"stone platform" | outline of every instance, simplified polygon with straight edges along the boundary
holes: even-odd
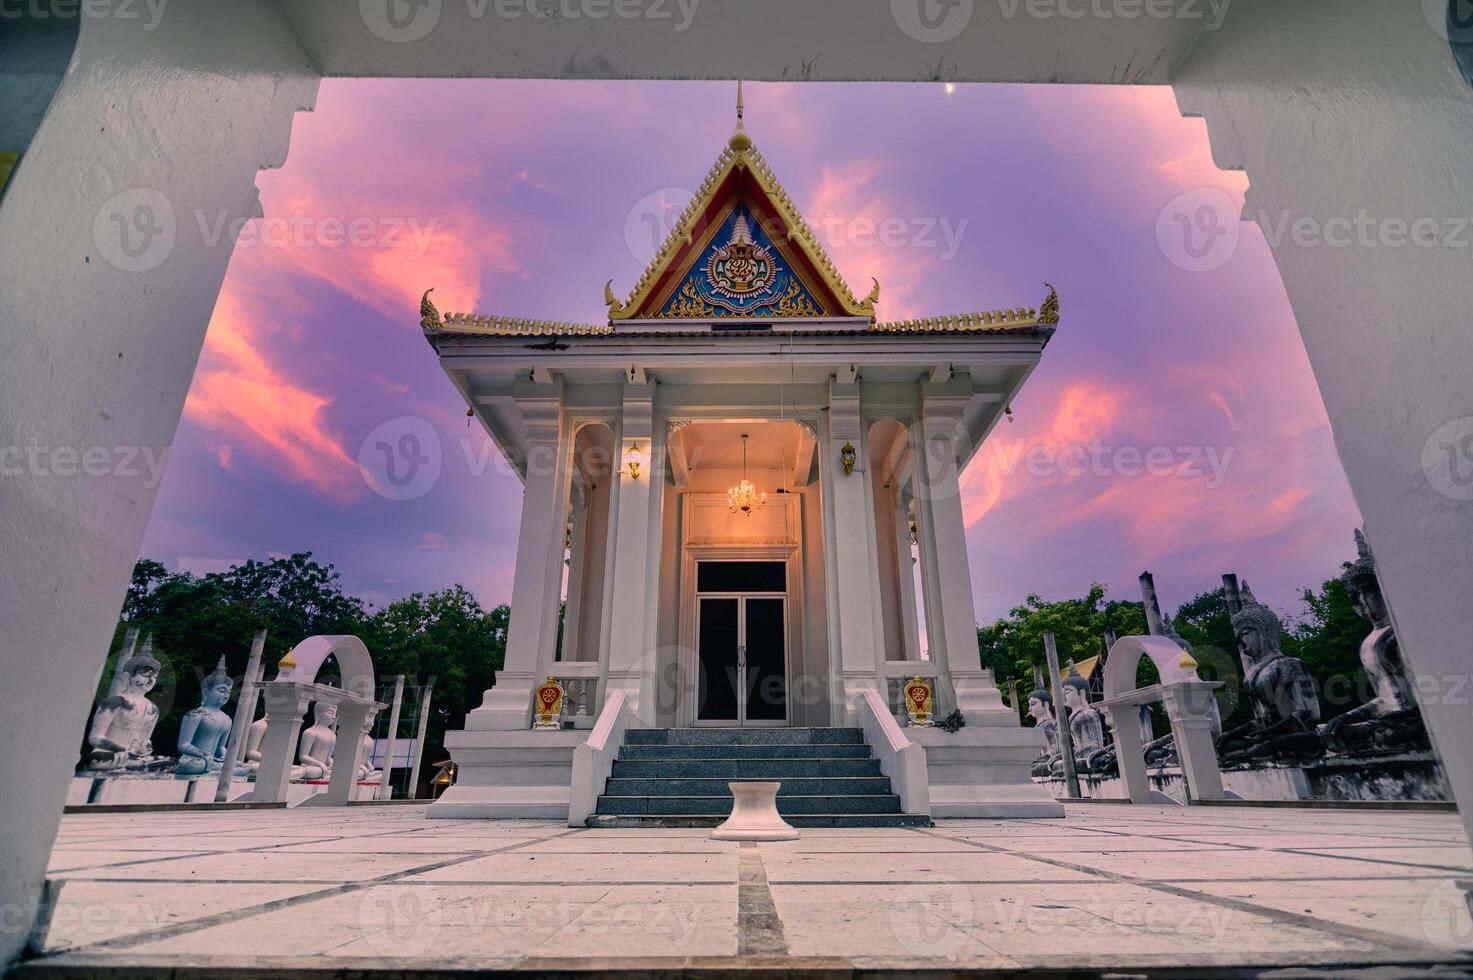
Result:
[[[555,821],[428,820],[421,806],[360,805],[341,809],[68,815],[63,821],[50,872],[63,885],[42,956],[20,967],[18,977],[197,976],[396,976],[431,970],[629,971],[629,975],[695,976],[767,970],[839,976],[890,968],[1042,969],[1061,976],[1101,971],[1163,975],[1241,975],[1240,969],[1301,964],[1338,970],[1380,964],[1384,976],[1404,976],[1442,962],[1459,966],[1438,976],[1465,975],[1456,943],[1473,943],[1473,928],[1454,879],[1473,877],[1473,862],[1456,814],[1208,807],[1162,808],[1093,803],[1069,806],[1066,820],[938,821],[936,828],[810,829],[796,842],[744,844],[709,841],[706,830],[577,830]]]

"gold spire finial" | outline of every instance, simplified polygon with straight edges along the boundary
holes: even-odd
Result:
[[[752,140],[745,130],[743,121],[744,117],[744,106],[743,83],[740,79],[738,85],[737,108],[737,118],[736,127],[729,141],[731,148],[739,153],[744,152],[752,147]]]

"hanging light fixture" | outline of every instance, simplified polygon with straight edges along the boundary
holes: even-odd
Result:
[[[753,485],[747,477],[747,434],[741,435],[743,460],[742,471],[742,478],[739,484],[728,489],[729,508],[732,513],[740,512],[749,516],[755,508],[765,504],[766,493],[758,493]]]

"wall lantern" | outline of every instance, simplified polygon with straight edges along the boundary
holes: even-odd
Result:
[[[632,479],[639,480],[642,461],[642,453],[637,442],[630,445],[626,456],[629,474]]]
[[[846,440],[846,444],[840,449],[840,460],[844,475],[847,476],[852,475],[856,465],[857,459],[857,452],[854,446]]]

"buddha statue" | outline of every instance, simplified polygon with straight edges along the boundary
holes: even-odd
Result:
[[[145,696],[155,687],[162,664],[151,655],[151,639],[145,641],[143,648],[120,668],[125,681],[118,693],[103,699],[96,709],[88,733],[89,750],[85,761],[86,769],[102,771],[160,769],[172,764],[172,758],[154,756],[151,736],[159,718],[159,709]]]
[[[243,747],[243,757],[242,764],[249,777],[254,779],[259,769],[262,758],[262,749],[268,725],[267,719],[263,717],[253,722],[247,729]],[[304,778],[304,768],[299,765],[293,765],[290,769],[289,779],[299,780]]]
[[[1081,771],[1093,771],[1095,757],[1106,748],[1104,720],[1102,714],[1089,703],[1089,684],[1078,672],[1072,658],[1068,663],[1062,689],[1065,702],[1070,712],[1070,732],[1077,769]]]
[[[1078,672],[1075,663],[1072,659],[1067,662],[1067,672],[1062,684],[1064,703],[1069,710],[1069,730],[1076,772],[1085,773],[1093,771],[1111,755],[1106,743],[1104,719],[1100,712],[1089,704],[1088,683]],[[1052,771],[1054,776],[1062,776],[1064,771],[1062,754],[1054,761]]]
[[[1032,766],[1032,774],[1036,776],[1050,776],[1054,762],[1060,757],[1058,737],[1058,726],[1052,712],[1053,699],[1050,693],[1045,689],[1040,668],[1035,667],[1035,689],[1028,695],[1028,713],[1035,720],[1035,727],[1044,732],[1046,742],[1044,750]]]
[[[222,709],[229,700],[233,690],[233,681],[226,671],[226,661],[222,655],[214,671],[202,681],[201,704],[186,714],[181,722],[177,745],[180,755],[175,777],[184,778],[219,772],[223,762],[233,721]],[[243,775],[250,770],[238,765],[236,775]]]
[[[1242,608],[1230,618],[1239,647],[1243,670],[1243,690],[1254,712],[1252,721],[1222,734],[1217,744],[1220,756],[1226,761],[1256,758],[1317,756],[1323,750],[1314,731],[1321,715],[1315,686],[1302,662],[1281,652],[1282,625],[1276,613],[1256,600],[1246,580],[1242,587]]]
[[[337,734],[336,729],[337,705],[317,701],[313,707],[313,725],[301,734],[298,749],[298,762],[302,768],[302,778],[310,780],[323,780],[330,779]]]
[[[1326,747],[1338,752],[1363,748],[1427,748],[1430,744],[1416,699],[1412,680],[1407,671],[1391,621],[1388,607],[1377,576],[1375,563],[1363,532],[1358,529],[1355,533],[1358,556],[1342,575],[1341,579],[1358,615],[1370,623],[1373,628],[1362,642],[1359,651],[1360,662],[1375,692],[1373,699],[1321,725],[1318,733]]]
[[[361,757],[357,775],[359,781],[379,782],[382,772],[373,768],[372,759],[375,741],[371,734],[375,719],[372,713],[365,717],[362,738]]]

